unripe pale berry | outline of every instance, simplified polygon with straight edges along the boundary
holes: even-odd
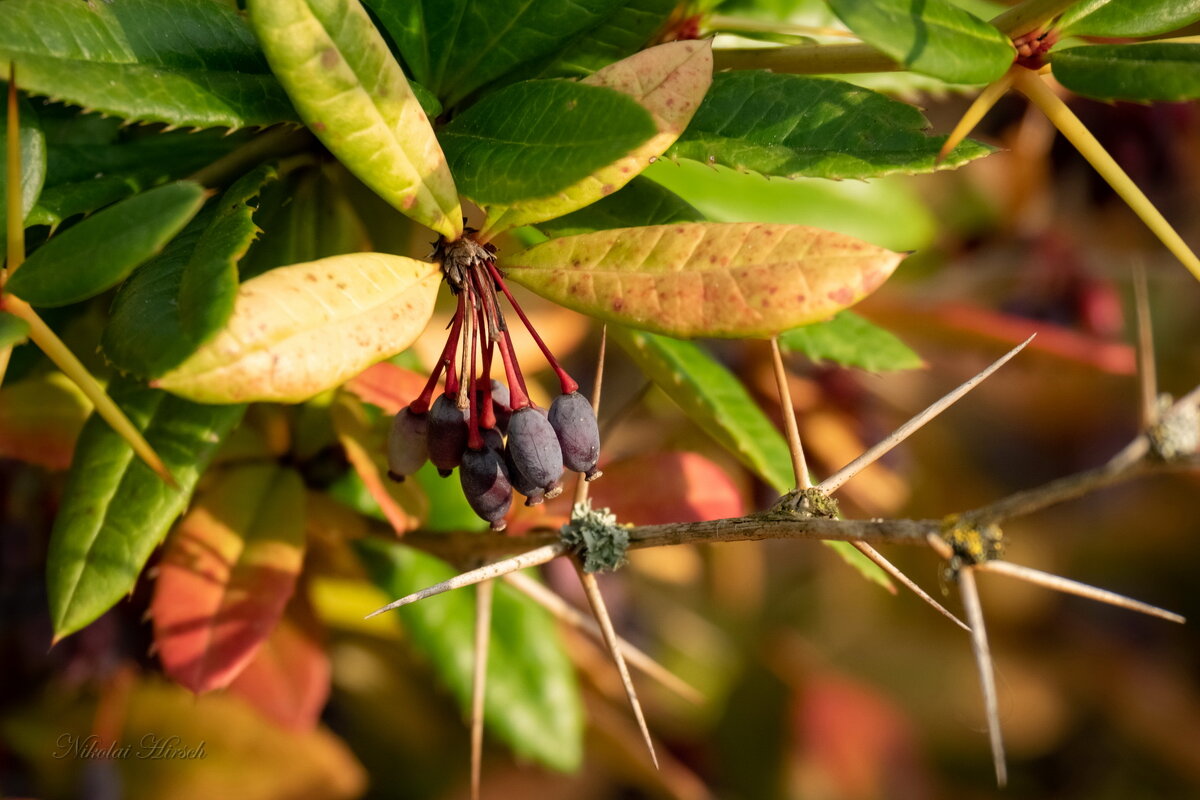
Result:
[[[388,475],[394,480],[402,481],[405,476],[413,474],[428,460],[427,431],[428,414],[414,414],[406,407],[396,414],[390,428],[387,443]]]
[[[547,419],[557,435],[565,467],[575,471],[585,473],[587,480],[592,480],[600,474],[595,468],[600,449],[598,425],[590,403],[576,391],[556,397],[551,405]]]

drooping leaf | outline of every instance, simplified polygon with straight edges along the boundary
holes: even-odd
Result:
[[[509,228],[544,221],[584,207],[620,189],[665,152],[688,125],[712,82],[712,63],[711,42],[683,41],[663,45],[643,51],[606,67],[583,80],[582,84],[610,88],[630,96],[651,114],[657,133],[631,152],[551,196],[519,203],[506,208],[495,206],[490,209],[484,229],[494,233]]]
[[[47,568],[47,588],[55,634],[60,638],[87,625],[131,591],[144,564],[186,504],[195,485],[224,436],[239,422],[245,406],[209,406],[195,404],[120,378],[108,390],[170,470],[178,487],[169,486],[133,454],[132,448],[101,419],[93,414],[80,434],[59,513],[51,535]]]
[[[29,325],[22,319],[4,311],[0,311],[0,351],[22,343],[28,339]]]
[[[649,112],[628,95],[605,87],[585,85],[563,80],[540,80],[517,83],[489,95],[458,116],[439,133],[461,193],[482,205],[504,205],[548,197],[573,185],[628,154],[654,136],[657,128]]]
[[[388,414],[395,414],[414,400],[424,387],[428,378],[390,362],[381,362],[370,367],[349,381],[344,388],[364,402],[372,404]]]
[[[614,10],[597,25],[576,34],[564,43],[558,51],[540,60],[526,63],[505,76],[506,80],[519,73],[518,79],[565,77],[584,77],[609,64],[631,55],[646,45],[657,31],[662,28],[676,4],[675,0],[625,0],[621,6]]]
[[[333,425],[348,460],[369,494],[397,535],[401,535],[420,526],[423,517],[428,515],[428,501],[410,481],[399,483],[386,478],[385,445],[385,424],[372,425],[363,404],[354,397],[345,393],[339,393],[330,409]]]
[[[579,692],[572,666],[564,650],[553,620],[542,608],[500,582],[495,592],[488,666],[484,721],[489,731],[504,742],[520,757],[532,759],[552,768],[567,771],[577,768],[581,759],[583,719]],[[474,599],[470,590],[447,593],[400,609],[395,614],[413,644],[427,656],[433,669],[456,697],[464,713],[470,708],[474,627]],[[355,543],[371,581],[395,598],[451,577],[456,571],[436,558],[404,546],[368,539]]]
[[[848,367],[857,367],[874,372],[914,369],[923,366],[921,358],[892,333],[849,311],[842,311],[830,320],[796,328],[782,333],[778,339],[780,348],[786,352],[799,352],[816,362],[829,361]]]
[[[235,9],[207,0],[121,0],[117,2],[83,3],[76,0],[8,0],[0,5],[0,63],[15,62],[22,90],[132,120],[161,122],[195,127],[268,125],[296,118],[286,95],[269,71],[249,29]]]
[[[182,332],[194,348],[202,344],[226,323],[233,310],[239,282],[238,263],[260,231],[253,220],[254,204],[265,184],[276,179],[277,173],[271,165],[261,165],[239,179],[222,196],[216,206],[213,218],[197,242],[181,275],[178,300],[178,310]]]
[[[304,619],[304,625],[289,615],[283,618],[252,659],[229,686],[229,693],[239,696],[266,718],[287,729],[295,731],[310,731],[315,729],[331,689],[331,667],[330,660],[312,628],[316,626],[315,620]]]
[[[969,139],[956,147],[939,165],[934,162],[945,137],[927,135],[929,123],[916,107],[839,80],[759,71],[735,71],[716,75],[711,90],[685,132],[670,150],[669,155],[770,175],[792,178],[802,176],[839,179],[876,177],[892,173],[911,174],[957,167],[994,149]]]
[[[279,622],[296,583],[304,553],[304,484],[296,471],[270,463],[254,463],[227,468],[199,497],[168,541],[161,560],[150,609],[158,653],[166,674],[179,684],[198,694],[227,686],[252,659]]]
[[[366,0],[396,42],[415,80],[427,87],[450,106],[522,63],[541,58],[555,52],[576,34],[596,26],[621,4],[622,0],[577,0],[568,4],[556,0]]]
[[[197,213],[204,201],[206,191],[197,183],[180,181],[141,193],[101,211],[51,239],[37,249],[9,280],[6,289],[35,306],[65,306],[95,296],[122,281],[137,267],[158,253]]]
[[[806,225],[842,233],[897,251],[923,249],[933,241],[938,230],[938,221],[908,180],[895,176],[867,181],[833,181],[817,178],[799,178],[787,180],[769,180],[755,173],[742,173],[720,166],[708,166],[689,159],[680,159],[677,164],[663,158],[646,170],[644,176],[673,192],[700,211],[706,219],[716,222],[768,222]]]
[[[367,367],[406,348],[420,333],[430,317],[442,274],[436,264],[388,254],[360,253],[333,257],[271,270],[240,285],[232,316],[218,334],[179,365],[156,380],[153,385],[200,402],[235,402],[258,401],[298,402],[340,384]]]
[[[403,72],[358,0],[251,0],[247,5],[253,26],[269,62],[306,124],[345,166],[398,210],[452,240],[462,233],[461,211],[454,182],[431,126]]]
[[[21,158],[21,206],[23,218],[27,220],[43,188],[47,167],[47,157],[45,137],[37,115],[31,105],[22,98],[19,102],[19,138]],[[0,201],[0,250],[4,249],[7,239],[7,204]],[[0,165],[0,197],[6,197],[8,168],[6,157]],[[7,142],[8,118],[7,103],[3,103],[0,115],[4,125],[0,129],[0,138]]]
[[[693,421],[767,483],[782,494],[795,486],[789,451],[782,436],[753,400],[736,377],[697,344],[613,325],[608,331],[647,377],[660,387]],[[890,579],[881,569],[846,542],[825,542],[846,561],[869,579],[886,588],[891,588]]]
[[[1064,36],[1135,37],[1158,35],[1176,30],[1200,20],[1200,0],[1081,0],[1063,13],[1057,25]]]
[[[567,236],[607,229],[703,221],[705,216],[677,195],[654,182],[642,177],[637,177],[621,189],[577,211],[536,225],[540,231],[551,237]]]
[[[53,470],[64,470],[70,465],[75,443],[90,410],[90,403],[74,383],[61,373],[52,372],[5,384],[0,392],[0,458],[10,458],[38,465]]]
[[[792,327],[827,318],[875,290],[893,271],[904,256],[843,235],[808,227],[743,223],[685,223],[611,230],[554,239],[503,259],[504,272],[514,281],[555,302],[601,319],[679,337],[767,337]]]
[[[372,249],[358,211],[325,171],[320,169],[298,169],[264,188],[254,222],[264,231],[237,266],[243,282],[277,267]],[[364,188],[364,193],[384,207],[392,227],[397,228],[395,210]],[[398,251],[375,248],[390,252]]]
[[[1000,77],[1012,64],[1015,54],[1012,42],[994,27],[946,0],[828,0],[831,8],[853,32],[909,69],[955,83],[974,84],[988,83]]]
[[[1085,96],[1103,100],[1122,100],[1148,103],[1157,101],[1177,102],[1200,97],[1200,43],[1152,42],[1126,45],[1102,45],[1071,48],[1053,53],[1052,64],[1054,77],[1070,90]]]

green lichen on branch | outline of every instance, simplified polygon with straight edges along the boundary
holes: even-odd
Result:
[[[626,562],[626,554],[629,544],[629,535],[627,529],[618,524],[616,517],[608,508],[593,510],[589,499],[573,506],[571,520],[561,528],[561,538],[564,544],[579,558],[585,572],[589,573],[614,571]]]
[[[1150,427],[1148,434],[1153,455],[1164,462],[1170,462],[1191,456],[1200,450],[1200,411],[1195,404],[1187,403],[1175,404],[1171,395],[1163,394],[1158,398],[1158,423]]]
[[[832,519],[838,519],[840,512],[839,505],[835,499],[820,488],[811,487],[789,492],[779,499],[771,511],[811,518]]]
[[[1001,558],[1004,553],[1004,541],[1003,532],[998,524],[977,525],[966,522],[960,515],[953,514],[946,517],[942,523],[941,537],[952,549],[954,554],[949,560],[946,571],[947,580],[955,580],[960,570],[964,567]]]

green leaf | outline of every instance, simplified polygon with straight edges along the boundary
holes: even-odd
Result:
[[[481,205],[503,205],[546,197],[575,184],[634,150],[657,133],[652,117],[636,100],[616,90],[561,80],[540,80],[518,83],[491,94],[460,115],[441,131],[441,142],[462,193]]]
[[[560,237],[607,229],[687,222],[703,221],[703,215],[676,194],[645,178],[637,177],[623,188],[578,211],[535,225],[539,230],[551,237]]]
[[[550,196],[517,203],[509,207],[491,206],[483,230],[489,235],[514,227],[531,224],[559,216],[589,205],[623,186],[661,156],[683,131],[700,105],[712,81],[712,61],[711,42],[679,41],[650,48],[606,67],[583,80],[582,85],[607,87],[629,96],[650,114],[656,128],[655,135],[630,152]]]
[[[577,682],[552,618],[539,606],[498,580],[495,591],[488,664],[484,720],[490,731],[508,744],[517,755],[565,772],[577,769],[581,761],[583,729],[582,705]],[[394,611],[416,648],[425,653],[432,668],[454,695],[464,713],[470,710],[475,626],[474,600],[471,590],[451,592]],[[354,543],[371,581],[395,598],[452,577],[457,572],[437,558],[404,546],[368,538]]]
[[[0,311],[0,351],[22,343],[28,338],[29,326],[24,320],[7,312]]]
[[[648,378],[660,387],[692,420],[756,474],[780,493],[793,489],[794,479],[788,447],[782,436],[749,395],[736,377],[697,344],[611,325],[609,332]],[[850,564],[871,580],[887,588],[891,587],[890,579],[883,571],[846,542],[826,542]]]
[[[442,275],[437,264],[399,256],[375,253],[356,253],[277,268],[240,284],[232,315],[216,336],[172,370],[153,381],[153,385],[200,402],[226,403],[254,401],[299,402],[344,382],[367,367],[410,346],[429,321]]]
[[[893,334],[850,311],[842,311],[830,320],[801,327],[782,333],[778,338],[779,346],[786,352],[800,352],[815,362],[830,361],[848,367],[857,367],[874,372],[914,369],[925,365],[919,356]]]
[[[1052,59],[1053,74],[1065,87],[1081,95],[1103,100],[1121,100],[1150,103],[1155,101],[1176,102],[1200,97],[1200,43],[1153,42],[1137,44],[1076,47],[1054,52]]]
[[[1013,63],[1015,51],[1011,41],[991,25],[945,0],[829,0],[829,4],[846,25],[865,42],[879,49],[909,69],[956,83],[977,84],[988,83],[999,78]]]
[[[271,66],[308,127],[347,168],[402,213],[454,240],[462,233],[462,216],[455,185],[429,122],[396,60],[358,0],[251,0],[247,5],[253,26]]]
[[[566,3],[556,0],[368,0],[368,4],[396,42],[414,78],[452,106],[479,88],[519,65],[554,53],[576,34],[596,26],[621,4],[621,0],[576,0]]]
[[[757,71],[739,71],[716,74],[712,88],[686,130],[667,155],[788,178],[803,176],[839,179],[875,177],[895,173],[910,174],[952,168],[993,152],[993,148],[967,139],[940,164],[934,163],[945,136],[928,136],[929,123],[916,107],[839,80]]]
[[[141,188],[137,182],[125,176],[102,176],[92,180],[61,184],[44,189],[26,220],[27,226],[44,225],[55,228],[67,219],[80,214],[86,214],[137,193]]]
[[[828,318],[875,290],[894,270],[904,256],[845,235],[809,227],[748,223],[683,223],[668,225],[617,229],[554,239],[504,258],[501,265],[509,279],[559,304],[602,319],[682,338],[705,336],[733,338],[768,337],[788,329]]]
[[[895,176],[865,181],[833,181],[816,178],[769,180],[755,173],[741,173],[722,167],[711,167],[686,158],[674,163],[664,159],[647,168],[643,175],[675,193],[697,209],[709,220],[725,222],[768,222],[806,225],[839,232],[897,251],[918,250],[928,246],[937,232],[938,222],[907,179]]]
[[[22,98],[19,102],[19,139],[21,155],[21,195],[20,199],[23,218],[28,226],[29,216],[43,188],[47,167],[47,157],[45,137],[37,115],[31,105]],[[7,203],[0,199],[0,253],[6,248],[7,232]],[[0,198],[6,198],[8,169],[7,157],[0,164]],[[8,127],[8,112],[7,103],[3,103],[3,108],[0,112],[4,124],[0,136],[6,143]]]
[[[287,98],[268,69],[246,24],[235,10],[209,0],[127,0],[87,3],[76,0],[8,0],[0,4],[0,63],[15,62],[21,89],[130,120],[153,121],[196,127],[268,125],[296,118]]]
[[[206,191],[197,183],[180,181],[139,194],[101,211],[49,240],[32,254],[21,269],[9,279],[6,289],[35,306],[62,306],[88,299],[118,284],[137,267],[158,253],[197,213],[204,201]]]
[[[1136,37],[1157,35],[1177,30],[1200,20],[1200,0],[1082,0],[1064,12],[1057,25],[1063,36]]]
[[[108,390],[169,468],[179,487],[168,486],[137,457],[126,442],[94,414],[81,432],[49,546],[46,581],[56,639],[85,627],[131,591],[147,559],[186,504],[197,481],[225,435],[239,422],[245,406],[201,406],[140,385],[131,380],[117,379]]]
[[[224,325],[232,314],[239,284],[238,261],[246,253],[259,231],[253,220],[253,202],[260,194],[264,185],[277,178],[276,170],[270,165],[261,165],[242,177],[227,190],[216,205],[214,217],[197,243],[182,273],[178,301],[181,331],[194,348],[202,345]]]

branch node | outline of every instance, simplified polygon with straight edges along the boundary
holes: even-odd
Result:
[[[838,503],[835,499],[818,486],[802,489],[794,490],[783,495],[772,508],[770,512],[810,518],[837,519],[840,511]]]
[[[1004,553],[1004,541],[1003,532],[999,525],[994,523],[978,525],[957,514],[951,514],[942,521],[941,539],[951,548],[953,555],[949,558],[945,572],[945,578],[949,581],[957,581],[960,572],[963,568],[1001,558]]]
[[[1175,403],[1170,394],[1161,394],[1158,399],[1158,422],[1147,430],[1153,456],[1163,462],[1168,463],[1190,457],[1200,449],[1200,410],[1193,403]]]
[[[573,507],[570,521],[561,528],[562,543],[579,558],[584,572],[589,573],[614,571],[625,563],[629,540],[628,530],[617,523],[617,517],[607,508],[594,510],[588,498]]]

